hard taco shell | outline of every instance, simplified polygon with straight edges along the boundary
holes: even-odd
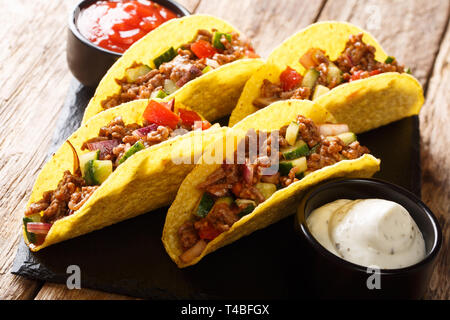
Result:
[[[193,15],[168,21],[149,33],[130,47],[117,62],[113,65],[100,82],[93,97],[87,107],[83,119],[83,123],[95,115],[104,111],[101,105],[102,101],[120,91],[120,86],[115,79],[122,79],[125,75],[125,70],[135,63],[142,63],[154,68],[153,60],[171,47],[177,48],[181,45],[187,43],[193,39],[199,29],[210,30],[214,28],[222,32],[238,32],[233,26],[218,18],[207,15]],[[260,59],[241,59],[212,70],[191,81],[169,96],[201,113],[208,121],[213,121],[231,113],[236,104],[245,83],[248,79],[264,62]]]
[[[188,263],[184,263],[179,257],[183,252],[179,243],[178,230],[182,224],[193,218],[193,213],[199,202],[203,192],[196,187],[221,166],[221,162],[217,164],[207,164],[201,163],[204,158],[213,154],[227,145],[225,140],[232,139],[235,148],[240,139],[245,136],[247,130],[252,129],[266,131],[276,130],[292,121],[299,113],[311,119],[316,123],[335,122],[334,118],[325,110],[309,101],[290,100],[275,103],[247,117],[228,131],[227,135],[217,141],[206,149],[202,159],[196,167],[186,178],[181,185],[176,197],[167,214],[163,232],[162,240],[167,252],[173,261],[181,268],[196,264],[206,255],[255,231],[263,228],[282,219],[295,212],[297,204],[307,189],[316,184],[327,179],[342,177],[369,177],[379,170],[380,161],[371,155],[365,155],[355,160],[344,160],[332,165],[313,172],[302,179],[284,188],[277,191],[268,199],[256,207],[254,211],[233,224],[231,228],[208,243],[201,255]],[[222,161],[225,160],[226,150],[222,150]],[[234,150],[227,154],[232,154]]]
[[[353,132],[359,133],[373,129],[408,116],[418,114],[424,101],[422,86],[412,75],[393,72],[388,72],[337,86],[324,95],[318,97],[314,102],[328,110],[335,117],[338,122],[347,123]],[[375,47],[375,60],[383,62],[388,56],[371,34],[349,23],[328,21],[316,23],[298,32],[286,40],[270,53],[265,65],[255,72],[246,84],[237,105],[230,118],[229,126],[233,126],[248,115],[259,110],[252,103],[260,94],[260,88],[264,79],[278,84],[280,74],[288,66],[296,70],[303,75],[306,69],[299,63],[299,58],[311,48],[319,48],[324,50],[331,60],[335,60],[343,50],[350,35],[362,33],[364,42]]]
[[[29,244],[32,251],[37,251],[50,245],[81,235],[170,204],[174,198],[179,186],[185,177],[194,167],[192,158],[199,157],[206,146],[224,134],[227,129],[214,126],[206,131],[193,131],[184,135],[175,137],[145,149],[134,154],[114,170],[110,175],[90,197],[83,206],[72,214],[56,221],[52,226],[43,244],[36,246]],[[81,151],[81,147],[84,141],[98,135],[98,130],[120,115],[125,123],[142,123],[142,114],[148,104],[148,100],[136,100],[106,111],[92,118],[72,134],[68,139],[74,147],[79,155],[88,151]],[[36,179],[27,207],[42,198],[43,192],[55,189],[65,170],[72,170],[74,161],[72,151],[68,144],[64,143],[44,166]],[[181,157],[188,158],[185,164],[176,164],[173,160],[181,161]],[[187,147],[196,145],[196,148],[187,151]],[[24,230],[24,240],[28,241]],[[175,107],[184,107],[177,103]]]

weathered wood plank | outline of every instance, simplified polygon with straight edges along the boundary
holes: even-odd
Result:
[[[410,67],[413,73],[424,86],[432,68],[434,59],[437,53],[440,41],[448,21],[448,14],[450,2],[446,0],[417,0],[413,1],[391,0],[370,0],[366,1],[348,0],[333,0],[327,2],[318,20],[340,20],[353,23],[372,33],[388,53],[396,57],[398,61]]]
[[[267,57],[271,50],[289,36],[299,30],[314,22],[320,11],[323,5],[324,1],[308,1],[288,0],[282,1],[260,0],[247,0],[219,1],[203,0],[195,12],[200,13],[208,13],[224,19],[230,22],[251,39],[257,53],[263,57]]]
[[[11,275],[9,271],[21,237],[20,226],[22,213],[36,175],[45,160],[56,121],[69,84],[70,74],[66,66],[65,55],[65,44],[67,16],[66,11],[66,3],[59,1],[32,2],[21,0],[4,2],[0,11],[0,20],[8,22],[1,28],[2,49],[0,53],[0,71],[2,75],[9,75],[0,78],[0,142],[1,149],[0,168],[0,217],[1,221],[0,228],[0,298],[17,299],[32,298],[39,283]],[[37,37],[36,30],[40,32]]]
[[[450,133],[449,129],[450,115],[449,103],[450,99],[450,30],[447,31],[434,66],[433,73],[429,83],[426,103],[420,114],[421,140],[422,190],[422,199],[437,216],[443,232],[443,244],[426,298],[433,299],[450,299],[450,248],[449,244],[450,234],[450,159],[448,150],[450,143]]]
[[[16,300],[33,299],[40,287],[40,282],[26,279],[22,277],[13,275],[7,272],[0,275],[0,300]]]
[[[202,0],[179,0],[181,1],[176,1],[185,7],[188,10],[192,13],[194,13],[196,10],[201,1]]]

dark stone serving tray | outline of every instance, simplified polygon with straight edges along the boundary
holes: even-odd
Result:
[[[206,298],[239,299],[278,299],[311,297],[305,280],[307,276],[302,268],[309,262],[303,260],[293,226],[294,218],[290,217],[248,236],[209,255],[193,267],[178,269],[166,253],[161,241],[161,236],[167,208],[157,210],[86,235],[51,246],[36,253],[31,253],[23,242],[19,246],[11,273],[34,279],[60,283],[65,283],[68,277],[67,266],[78,265],[81,271],[81,287],[145,298],[202,299]],[[359,140],[368,147],[375,156],[382,159],[381,171],[374,176],[405,187],[420,197],[419,121],[417,117],[411,117],[360,135]],[[92,89],[84,87],[73,79],[54,137],[49,157],[80,124],[84,109],[93,93]]]

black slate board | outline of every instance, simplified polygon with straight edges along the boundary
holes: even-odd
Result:
[[[68,265],[79,265],[81,272],[81,287],[145,298],[181,298],[202,299],[207,298],[238,299],[262,299],[311,298],[306,282],[305,262],[299,253],[298,240],[293,228],[293,217],[289,217],[267,228],[242,239],[207,256],[198,265],[179,270],[166,253],[160,240],[167,208],[158,210],[74,239],[51,246],[37,253],[31,253],[23,242],[19,246],[11,272],[29,278],[65,284],[68,276],[66,272]],[[371,149],[372,154],[382,159],[381,171],[374,176],[405,187],[420,197],[420,185],[419,122],[417,117],[410,117],[381,128],[359,135],[359,140]],[[56,129],[49,157],[79,125],[85,107],[94,91],[73,80]]]

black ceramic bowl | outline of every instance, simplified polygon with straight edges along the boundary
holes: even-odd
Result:
[[[315,296],[323,298],[402,299],[418,299],[422,298],[428,286],[438,252],[440,248],[442,239],[440,227],[434,215],[421,200],[407,190],[387,182],[375,179],[338,179],[318,185],[307,193],[300,204],[295,219],[295,228],[300,237],[301,249],[305,254],[308,276],[308,285]],[[383,269],[379,270],[380,289],[369,289],[366,283],[376,284],[373,275],[373,271],[359,265],[348,262],[333,254],[323,247],[311,234],[306,223],[306,219],[313,210],[325,204],[338,199],[363,199],[366,198],[378,198],[394,201],[406,208],[422,232],[425,241],[426,251],[426,258],[413,266],[397,269]]]
[[[84,37],[79,31],[77,27],[77,20],[81,10],[99,0],[83,0],[78,3],[71,12],[68,31],[66,55],[69,68],[74,76],[83,84],[87,86],[94,87],[98,84],[106,72],[117,59],[121,57],[122,53],[117,53],[97,46]],[[180,16],[191,15],[188,10],[176,2],[171,0],[151,0],[169,9]]]

